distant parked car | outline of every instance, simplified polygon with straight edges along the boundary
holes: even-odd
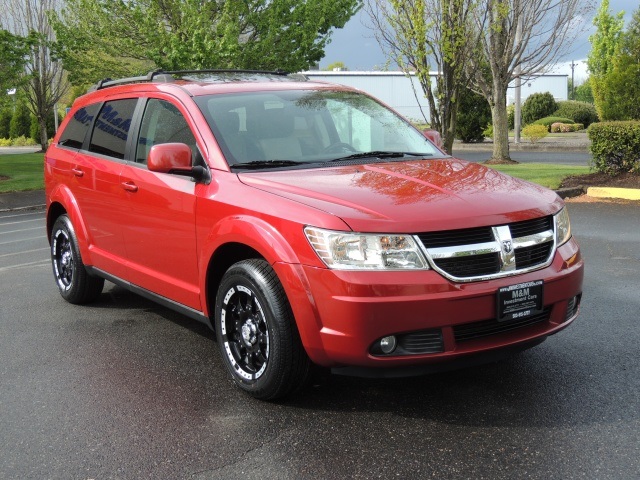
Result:
[[[168,73],[154,72],[145,77],[99,83],[93,91],[77,99],[45,156],[48,235],[55,281],[63,298],[78,305],[98,299],[106,279],[209,325],[215,330],[221,357],[232,379],[241,389],[258,398],[273,399],[289,394],[305,383],[313,364],[356,375],[408,375],[485,361],[532,346],[569,325],[577,316],[582,291],[583,263],[563,202],[555,192],[446,155],[407,121],[366,94],[347,88],[274,72],[197,71]]]

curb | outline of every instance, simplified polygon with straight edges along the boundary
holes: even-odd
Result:
[[[39,205],[35,205],[16,207],[0,209],[0,213],[15,212],[21,211],[40,210],[44,210],[46,206],[45,204],[37,204]]]
[[[589,150],[585,147],[568,145],[564,146],[551,145],[539,146],[533,148],[529,146],[511,145],[510,143],[509,150],[511,151],[526,152],[540,152],[544,153],[555,152],[566,152],[585,153],[589,153]],[[493,146],[485,145],[470,144],[467,146],[454,145],[452,149],[454,152],[467,151],[472,151],[493,152]]]
[[[562,199],[576,197],[585,194],[587,189],[582,186],[576,187],[563,188],[555,190],[555,191]]]
[[[640,189],[623,188],[603,187],[589,187],[587,190],[587,194],[592,197],[601,198],[615,198],[631,200],[640,200]]]

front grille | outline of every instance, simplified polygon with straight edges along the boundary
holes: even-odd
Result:
[[[552,218],[551,216],[541,218],[513,223],[509,225],[512,237],[517,238],[523,237],[544,231],[553,229]]]
[[[434,260],[434,262],[438,267],[452,275],[458,277],[471,277],[498,273],[500,270],[500,254],[496,252],[488,254],[474,255],[472,260],[468,257],[462,257]]]
[[[522,269],[532,267],[539,264],[544,263],[549,256],[552,246],[552,242],[547,242],[542,244],[526,247],[519,248],[515,250],[516,262],[516,269]]]
[[[447,277],[455,281],[463,281],[480,277],[490,277],[518,273],[518,271],[544,266],[550,260],[554,243],[553,216],[548,216],[530,220],[515,222],[505,226],[485,227],[422,233],[417,234],[437,270]]]
[[[454,335],[456,342],[461,342],[473,340],[480,338],[504,333],[535,325],[549,320],[551,307],[545,307],[542,312],[537,315],[521,319],[499,322],[494,319],[466,324],[458,325],[453,327]]]
[[[395,354],[399,354],[401,352],[405,354],[422,354],[439,353],[444,351],[444,346],[442,334],[440,329],[431,329],[433,330],[428,330],[409,333],[398,336],[398,348]]]
[[[481,227],[477,228],[462,229],[456,230],[431,232],[418,234],[418,236],[426,248],[433,248],[473,244],[493,241],[494,238],[490,227]]]

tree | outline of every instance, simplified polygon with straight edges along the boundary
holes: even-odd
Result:
[[[348,69],[344,62],[340,61],[335,61],[337,62],[330,63],[325,69],[325,71],[331,71],[336,70],[343,71],[347,71]]]
[[[84,84],[108,77],[126,76],[144,72],[154,67],[171,70],[219,68],[304,70],[317,63],[323,56],[333,28],[341,28],[360,6],[360,0],[148,0],[126,1],[96,0],[67,0],[65,8],[51,16],[58,40],[58,50],[73,84]]]
[[[494,135],[492,162],[510,162],[508,138],[508,124],[506,99],[509,83],[517,76],[525,78],[544,73],[545,69],[554,64],[569,51],[577,28],[577,20],[591,8],[590,3],[576,0],[482,0],[476,11],[475,28],[483,33],[474,53],[470,58],[475,88],[484,95],[491,107]]]
[[[10,24],[15,35],[30,38],[24,77],[25,82],[21,88],[28,102],[29,110],[37,119],[40,129],[39,142],[43,151],[47,148],[49,132],[47,130],[47,119],[54,110],[55,105],[65,92],[67,88],[61,63],[54,58],[51,48],[54,37],[54,33],[47,19],[47,12],[57,9],[61,0],[0,0],[0,7],[11,20]],[[27,128],[26,136],[30,134]]]
[[[611,68],[602,80],[599,93],[599,109],[603,120],[635,120],[640,119],[640,78],[640,8],[634,12],[626,32],[622,34],[617,55],[612,60]]]
[[[574,96],[576,101],[580,101],[589,103],[594,104],[594,99],[592,90],[590,76],[581,84],[576,86],[574,92]]]
[[[30,114],[26,101],[22,98],[17,98],[10,122],[9,133],[8,137],[14,139],[23,136],[28,138],[30,135],[30,125],[31,121]]]
[[[475,43],[474,30],[470,28],[476,0],[370,0],[366,8],[372,24],[371,27],[378,42],[389,57],[408,75],[414,72],[429,106],[429,122],[432,128],[439,131],[443,139],[443,148],[450,154],[455,136],[460,92],[466,87],[469,79],[465,75],[470,48]],[[433,84],[430,69],[439,72]]]
[[[459,109],[457,122],[456,135],[463,143],[484,142],[484,132],[491,121],[491,111],[486,99],[482,96],[468,89],[463,89],[460,93],[459,101],[458,105]]]
[[[0,29],[0,100],[6,95],[7,90],[17,88],[23,76],[26,61],[26,57],[28,52],[28,42],[25,38],[11,34],[8,30]]]
[[[590,82],[593,94],[595,106],[601,119],[607,119],[602,110],[602,106],[604,99],[604,85],[607,75],[613,67],[613,60],[618,54],[620,47],[622,33],[624,25],[624,12],[622,11],[614,16],[610,13],[609,4],[609,0],[603,0],[596,15],[593,20],[593,24],[596,28],[596,32],[589,37],[592,47],[587,59],[587,63],[590,74]]]

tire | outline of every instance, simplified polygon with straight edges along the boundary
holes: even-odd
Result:
[[[274,271],[265,260],[253,259],[239,262],[230,267],[223,277],[216,297],[215,322],[216,337],[222,359],[234,382],[239,388],[256,398],[264,400],[274,400],[292,393],[302,387],[310,377],[310,362],[302,345],[291,309],[283,288]]]
[[[51,258],[54,277],[61,295],[68,302],[74,304],[85,304],[96,300],[103,290],[104,279],[90,275],[85,268],[78,246],[77,238],[72,224],[67,215],[62,215],[56,219],[52,230],[51,241]]]

